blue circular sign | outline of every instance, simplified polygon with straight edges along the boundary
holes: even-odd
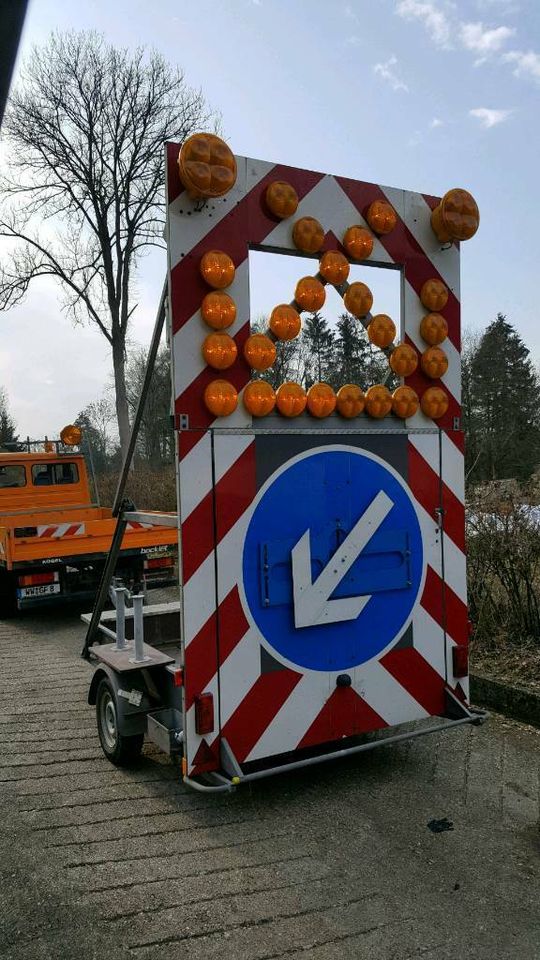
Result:
[[[296,456],[272,475],[257,496],[245,538],[243,552],[243,587],[248,612],[268,645],[290,663],[314,670],[337,671],[355,667],[377,656],[399,638],[408,623],[422,583],[424,563],[421,530],[410,492],[396,471],[373,454],[352,447],[330,446]]]

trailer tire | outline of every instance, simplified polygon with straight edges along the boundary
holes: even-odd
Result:
[[[7,619],[13,617],[17,612],[17,601],[15,581],[15,577],[11,572],[5,571],[0,571],[0,619]]]
[[[99,683],[96,696],[96,716],[99,739],[104,753],[108,760],[118,766],[128,766],[137,760],[141,753],[145,734],[140,733],[130,736],[124,736],[119,731],[118,719],[119,711],[115,691],[109,679],[104,677]]]

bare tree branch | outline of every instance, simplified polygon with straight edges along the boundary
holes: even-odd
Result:
[[[44,48],[34,48],[21,72],[20,86],[13,93],[2,131],[11,150],[9,172],[0,183],[0,235],[16,243],[0,270],[0,309],[8,309],[23,301],[31,282],[38,276],[54,276],[63,290],[64,306],[76,322],[92,321],[109,342],[112,351],[116,396],[116,407],[121,443],[125,449],[130,428],[125,378],[125,347],[129,324],[137,305],[130,302],[139,257],[149,248],[163,246],[160,235],[164,216],[163,143],[170,139],[183,140],[195,130],[217,125],[207,109],[201,92],[189,88],[181,71],[171,67],[156,53],[130,52],[105,44],[103,37],[94,33],[53,34]],[[55,225],[53,233],[44,224]]]

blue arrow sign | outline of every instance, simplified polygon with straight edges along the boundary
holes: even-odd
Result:
[[[409,622],[423,577],[423,548],[419,523],[412,497],[402,478],[380,458],[357,448],[330,446],[310,451],[290,460],[271,477],[258,494],[246,534],[243,553],[243,585],[247,611],[269,645],[292,664],[318,670],[341,670],[351,668],[375,657],[397,640]]]

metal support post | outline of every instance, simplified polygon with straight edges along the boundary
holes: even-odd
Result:
[[[128,522],[121,515],[118,519],[105,565],[102,574],[91,619],[88,628],[83,649],[81,656],[85,659],[89,658],[89,649],[98,638],[99,624],[109,591],[109,586],[114,573],[126,527]]]
[[[116,615],[116,643],[115,648],[118,652],[126,648],[125,627],[125,602],[127,590],[123,587],[114,587]]]
[[[134,657],[129,659],[131,663],[140,663],[151,659],[144,655],[144,630],[143,611],[144,597],[142,594],[132,595],[134,627]]]

